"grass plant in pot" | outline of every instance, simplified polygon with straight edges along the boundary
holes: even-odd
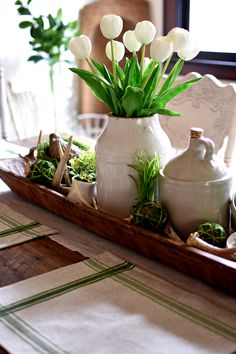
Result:
[[[72,177],[72,183],[70,191],[68,195],[69,199],[80,203],[90,207],[93,205],[93,199],[95,195],[96,178],[95,155],[95,151],[83,151],[79,156],[74,158],[69,161],[70,170],[70,174]]]
[[[161,166],[160,165],[160,159],[158,155],[150,158],[142,152],[138,154],[137,153],[134,164],[130,165],[137,173],[138,177],[131,175],[129,176],[134,180],[137,191],[137,198],[133,202],[131,210],[131,217],[134,224],[139,225],[145,228],[155,232],[163,232],[164,229],[168,222],[168,217],[167,212],[158,200],[156,189],[158,179]]]
[[[180,28],[175,28],[170,31],[167,36],[159,36],[155,38],[157,28],[149,21],[144,21],[137,23],[135,29],[125,32],[123,36],[123,43],[115,40],[120,34],[123,28],[123,21],[121,17],[112,14],[103,16],[100,23],[100,28],[103,35],[109,40],[105,48],[106,54],[112,63],[112,72],[108,70],[104,64],[90,57],[92,46],[89,37],[82,35],[70,41],[69,46],[72,52],[77,58],[86,60],[92,71],[75,68],[70,69],[86,82],[96,97],[107,105],[111,112],[107,125],[98,139],[95,147],[96,153],[97,196],[98,207],[102,210],[121,218],[129,216],[132,203],[137,195],[137,191],[129,176],[132,171],[129,165],[133,164],[135,154],[142,151],[148,156],[159,154],[162,167],[166,163],[172,153],[169,138],[160,126],[158,114],[174,116],[180,116],[180,112],[174,112],[166,107],[171,100],[195,84],[199,79],[188,81],[173,87],[174,81],[179,74],[186,60],[190,60],[198,54],[198,49],[191,39],[188,31]],[[179,59],[172,69],[164,82],[162,80],[174,52],[178,53]],[[131,59],[126,58],[124,68],[119,63],[125,54],[125,47],[133,53]],[[150,59],[145,56],[146,46],[150,44]],[[141,50],[141,59],[139,60],[136,52]]]

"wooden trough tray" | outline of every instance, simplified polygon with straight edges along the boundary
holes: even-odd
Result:
[[[24,161],[20,159],[8,160],[0,161],[0,176],[13,192],[17,193],[27,200],[44,208],[93,232],[102,237],[132,249],[143,255],[154,259],[190,276],[201,280],[210,285],[214,286],[232,294],[236,294],[236,262],[231,261],[185,245],[180,245],[176,242],[156,233],[151,232],[130,223],[94,209],[83,206],[70,200],[63,195],[46,187],[32,182],[28,179],[24,177]]]

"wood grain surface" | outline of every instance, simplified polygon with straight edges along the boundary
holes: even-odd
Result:
[[[68,249],[47,237],[41,237],[43,238],[36,239],[0,250],[0,286],[5,286],[52,270],[81,261],[87,258],[77,252]],[[0,354],[5,354],[9,353],[0,344]]]
[[[0,250],[0,286],[5,286],[52,270],[84,260],[86,258],[77,252],[68,249],[47,237],[41,237],[43,238],[36,239]]]

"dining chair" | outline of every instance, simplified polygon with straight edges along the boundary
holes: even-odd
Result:
[[[190,89],[181,95],[177,96],[167,107],[182,113],[180,117],[174,117],[160,116],[160,121],[161,125],[166,132],[176,153],[183,151],[188,147],[190,131],[190,127],[198,127],[204,129],[204,136],[209,138],[214,141],[216,153],[223,158],[227,166],[231,166],[236,153],[236,136],[235,132],[236,126],[236,88],[234,84],[230,83],[223,83],[212,75],[207,74],[195,85]],[[193,72],[178,78],[177,83],[189,80],[201,76],[197,73]]]
[[[82,114],[78,114],[77,116],[78,128],[77,132],[79,136],[83,136],[94,139],[97,139],[104,127],[107,120],[107,116],[106,114],[94,113],[86,113]]]
[[[1,122],[0,128],[1,138],[8,140],[22,139],[38,134],[39,129],[38,125],[39,125],[38,109],[35,98],[34,94],[29,90],[25,90],[22,92],[16,92],[13,90],[10,82],[6,80],[3,67],[0,67],[0,124]]]
[[[9,113],[8,108],[7,102],[6,83],[4,72],[4,70],[1,66],[0,68],[0,139],[7,139],[7,130],[6,126]]]

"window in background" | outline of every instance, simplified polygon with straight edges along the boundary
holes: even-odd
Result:
[[[197,57],[190,62],[186,62],[183,71],[185,73],[192,71],[196,71],[202,74],[210,73],[219,78],[231,80],[236,80],[236,43],[235,39],[236,31],[235,15],[236,11],[236,0],[164,0],[164,33],[166,33],[172,28],[176,26],[185,28],[190,30],[191,34],[199,44],[201,51]]]

